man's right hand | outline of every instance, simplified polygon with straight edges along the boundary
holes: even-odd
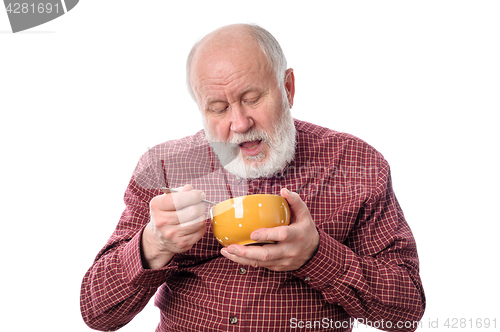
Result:
[[[204,192],[199,190],[194,190],[191,185],[185,185],[180,192],[160,195],[153,198],[150,203],[150,209],[151,221],[144,230],[142,237],[142,250],[143,264],[145,268],[154,269],[159,269],[166,265],[171,260],[175,253],[180,253],[189,250],[204,234],[206,230],[205,217],[206,204],[201,200],[206,196]]]

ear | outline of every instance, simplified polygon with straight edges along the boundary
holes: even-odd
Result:
[[[295,91],[295,80],[293,70],[292,68],[288,68],[286,72],[284,81],[290,108],[292,108],[293,104],[294,97]]]

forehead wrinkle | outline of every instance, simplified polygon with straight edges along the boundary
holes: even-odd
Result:
[[[252,82],[248,82],[244,79],[242,80],[238,79],[230,79],[231,76],[238,74],[238,72],[230,75],[228,79],[215,78],[211,78],[201,79],[199,82],[199,90],[202,95],[206,95],[205,99],[204,97],[205,102],[209,103],[217,101],[225,101],[228,99],[237,99],[250,90],[256,89],[253,85],[256,83]],[[220,96],[224,95],[224,97]]]
[[[248,92],[252,91],[256,91],[259,90],[249,84],[247,87],[242,90],[238,92],[234,95],[235,99],[238,100],[244,95]],[[214,98],[207,97],[206,101],[206,105],[210,105],[214,103],[221,102],[230,102],[225,99],[217,98],[218,97]]]
[[[240,97],[251,90],[268,89],[267,84],[262,85],[266,80],[267,73],[270,71],[270,67],[266,59],[261,59],[261,57],[254,58],[249,61],[242,61],[238,58],[226,58],[220,59],[214,63],[210,61],[208,61],[208,57],[203,59],[197,64],[198,74],[193,85],[195,91],[199,91],[200,99],[204,104],[203,108],[216,102],[226,102],[231,103],[242,98]]]

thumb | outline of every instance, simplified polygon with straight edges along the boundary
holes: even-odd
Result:
[[[191,184],[187,184],[182,187],[176,188],[178,191],[184,192],[193,190],[193,186]]]
[[[281,196],[286,199],[290,207],[291,213],[291,217],[292,215],[291,221],[301,220],[303,216],[309,214],[309,209],[305,203],[297,193],[292,192],[285,188],[281,188]]]

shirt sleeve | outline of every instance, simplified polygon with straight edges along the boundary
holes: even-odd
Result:
[[[90,268],[84,276],[81,287],[80,303],[82,316],[87,325],[93,329],[110,331],[118,329],[129,322],[144,308],[159,286],[164,283],[170,272],[177,268],[172,262],[161,269],[155,270],[144,269],[141,254],[141,241],[142,233],[149,220],[149,202],[156,195],[161,194],[160,190],[154,190],[149,186],[145,186],[137,180],[144,165],[139,164],[125,193],[124,199],[126,207],[114,232],[103,249],[99,253]]]
[[[388,164],[382,157],[378,156],[380,166],[375,186],[361,206],[346,241],[341,243],[327,234],[322,227],[318,227],[320,242],[317,254],[305,265],[293,274],[301,278],[313,288],[321,292],[326,301],[342,306],[351,316],[362,322],[376,323],[388,330],[411,331],[416,329],[416,324],[422,317],[425,307],[425,297],[419,273],[419,262],[414,238],[393,192]]]

